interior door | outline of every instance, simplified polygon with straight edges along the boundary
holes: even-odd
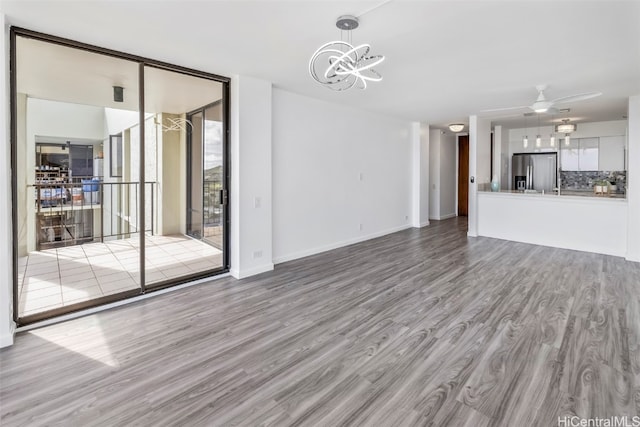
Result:
[[[458,216],[468,216],[468,198],[469,176],[469,140],[467,135],[463,135],[458,137],[459,150],[458,155]]]

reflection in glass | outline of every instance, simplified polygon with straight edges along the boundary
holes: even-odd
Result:
[[[222,189],[223,164],[222,123],[222,83],[205,79],[145,66],[145,108],[146,112],[145,133],[145,181],[155,183],[153,188],[147,186],[146,201],[147,212],[153,212],[153,216],[146,221],[153,223],[152,230],[145,232],[145,284],[151,286],[181,280],[223,267],[222,244],[222,206],[219,194]]]
[[[138,173],[129,173],[117,178],[104,171],[105,160],[110,160],[110,135],[123,134],[123,145],[128,144],[130,126],[138,121],[138,65],[133,62],[34,39],[17,36],[16,41],[16,103],[17,109],[16,171],[17,185],[16,198],[18,241],[18,316],[22,318],[68,307],[90,304],[92,300],[123,292],[139,290],[140,258],[138,254],[137,201],[134,196],[138,187]],[[112,86],[117,83],[125,88],[123,102],[117,103],[113,100]],[[136,170],[133,157],[121,160],[130,170]]]

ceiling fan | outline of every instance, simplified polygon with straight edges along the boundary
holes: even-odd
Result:
[[[591,92],[572,95],[558,98],[552,100],[548,100],[543,92],[547,89],[547,85],[537,85],[536,89],[538,92],[538,96],[536,100],[532,105],[526,106],[509,107],[496,109],[482,110],[482,112],[494,112],[523,109],[528,109],[535,113],[555,113],[559,111],[554,106],[558,104],[585,100],[600,96],[602,92]]]

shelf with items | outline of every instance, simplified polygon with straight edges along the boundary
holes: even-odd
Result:
[[[49,213],[42,212],[37,214],[37,220],[39,233],[37,242],[38,250],[57,247],[75,245],[87,242],[93,240],[93,211],[66,211]]]
[[[67,182],[69,177],[68,169],[67,168],[39,166],[41,167],[36,167],[35,173],[35,177],[36,183],[59,182]]]

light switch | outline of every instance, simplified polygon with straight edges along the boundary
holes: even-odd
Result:
[[[254,208],[260,208],[261,206],[261,201],[260,197],[255,197],[254,200]]]

